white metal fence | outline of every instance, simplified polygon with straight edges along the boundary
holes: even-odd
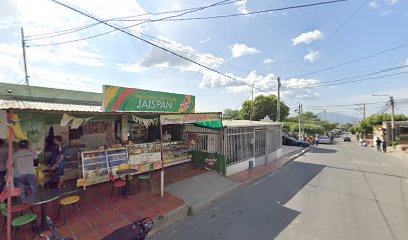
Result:
[[[197,142],[195,144],[191,145],[191,150],[212,153],[217,153],[221,154],[222,150],[222,132],[218,130],[207,129],[205,128],[197,127],[193,125],[186,125],[184,129],[184,133],[187,134],[191,133],[196,134],[197,138]]]
[[[265,161],[275,160],[277,158],[271,159],[267,159],[270,158],[270,154],[275,152],[281,148],[281,128],[278,124],[265,127],[250,127],[228,128],[224,129],[224,135],[223,154],[227,157],[228,161],[227,164],[230,165],[253,158],[265,156]]]

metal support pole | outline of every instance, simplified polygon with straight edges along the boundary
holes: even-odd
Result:
[[[162,164],[161,175],[161,197],[165,196],[164,195],[164,165],[163,148],[163,130],[161,122],[160,121],[160,131],[161,147],[161,160]],[[161,121],[161,119],[159,120]]]
[[[276,118],[276,122],[280,122],[280,94],[281,82],[279,76],[277,79],[277,109]]]
[[[8,147],[7,178],[7,190],[8,188],[7,195],[7,206],[12,206],[11,197],[13,190],[14,187],[12,179],[13,173],[12,171],[13,169],[12,155],[13,149],[14,134],[13,125],[13,112],[14,111],[10,110],[7,112],[8,132]],[[11,207],[7,207],[7,222],[6,220],[7,227],[7,234],[6,236],[7,240],[11,240],[11,215]]]

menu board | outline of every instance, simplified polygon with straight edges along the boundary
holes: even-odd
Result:
[[[160,143],[143,143],[145,144],[141,144],[127,145],[127,147],[129,155],[129,163],[133,166],[135,166],[138,171],[141,172],[148,171],[151,163],[155,163],[154,169],[158,169],[161,168],[161,148]]]

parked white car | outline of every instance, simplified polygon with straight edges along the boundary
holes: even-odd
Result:
[[[330,138],[326,136],[322,136],[317,139],[317,140],[319,144],[331,144],[332,142]]]

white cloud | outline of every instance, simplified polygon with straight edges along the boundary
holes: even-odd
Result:
[[[276,61],[270,58],[265,58],[267,59],[264,59],[263,63],[266,64],[270,64],[275,62]]]
[[[408,57],[405,61],[405,65],[407,65],[408,67]]]
[[[123,72],[135,73],[139,73],[145,71],[143,70],[147,70],[145,68],[136,63],[137,64],[118,64],[119,70]]]
[[[205,39],[200,41],[201,44],[203,44],[211,40],[211,37],[210,39],[209,37]]]
[[[20,44],[20,26],[24,26],[24,30],[27,42],[27,46],[33,46],[27,48],[27,57],[29,65],[29,74],[32,75],[33,71],[40,66],[52,69],[51,65],[74,64],[96,67],[100,67],[105,65],[101,60],[103,56],[95,45],[91,44],[90,40],[81,41],[70,44],[66,44],[41,47],[35,47],[32,45],[67,41],[84,37],[93,34],[94,29],[75,32],[53,38],[47,38],[34,40],[34,35],[38,34],[49,33],[94,23],[94,21],[73,12],[48,0],[38,0],[34,1],[28,0],[2,0],[0,3],[0,27],[4,33],[0,38],[0,61],[4,64],[0,64],[0,72],[10,81],[16,80],[20,79],[22,70],[21,63],[21,58],[22,50]],[[133,15],[136,13],[146,13],[135,0],[122,0],[113,6],[110,0],[92,0],[86,1],[74,0],[69,3],[82,8],[91,11],[97,15],[106,18],[128,15]],[[102,25],[96,29],[101,32],[110,30]],[[143,31],[142,26],[132,29],[135,31]],[[56,87],[49,82],[47,86],[52,87]],[[67,65],[63,67],[69,69],[72,65]],[[38,78],[42,77],[37,74]]]
[[[252,54],[260,52],[256,49],[251,47],[249,47],[244,44],[239,44],[237,43],[233,45],[231,49],[232,55],[233,58],[237,58],[243,56]]]
[[[314,31],[303,33],[296,37],[292,39],[292,45],[295,46],[302,43],[309,44],[317,40],[323,39],[324,35],[321,31],[317,30],[314,30]]]
[[[117,65],[121,71],[132,72],[140,72],[151,67],[166,68],[170,68],[177,69],[181,71],[188,71],[201,72],[205,70],[204,68],[183,59],[158,48],[152,48],[149,53],[145,56],[138,62],[134,64],[123,64]],[[191,47],[189,46],[185,46],[181,44],[163,36],[158,36],[158,39],[160,39],[164,47],[185,57],[200,63],[204,65],[209,67],[216,68],[224,63],[224,58],[218,58],[211,54],[207,53],[200,53]]]
[[[388,3],[386,4],[393,5],[399,2],[399,0],[386,0],[384,1]]]
[[[309,62],[311,63],[316,61],[319,57],[320,53],[318,51],[314,50],[309,50],[309,53],[304,56],[304,60],[305,62]]]
[[[200,83],[200,88],[225,88],[227,92],[238,93],[251,93],[251,85],[255,85],[254,93],[255,95],[264,94],[276,94],[277,84],[275,74],[259,75],[255,71],[251,71],[246,77],[242,78],[229,73],[227,75],[238,80],[234,80],[211,72],[204,73],[202,80]],[[313,87],[306,86],[311,84],[315,85],[321,82],[315,79],[290,79],[282,81],[282,95],[285,97],[289,97],[307,99],[319,98],[319,94],[313,90]],[[264,90],[262,92],[258,89]]]
[[[373,1],[369,3],[369,7],[373,9],[375,9],[379,7],[380,5],[377,1]]]
[[[239,12],[243,14],[247,14],[249,12],[246,7],[248,6],[246,6],[247,4],[247,0],[240,0],[242,1],[235,2],[234,5],[238,6],[238,8]]]
[[[386,11],[381,12],[380,16],[381,14],[381,16],[385,16],[391,13],[391,11],[390,10],[386,10]]]

